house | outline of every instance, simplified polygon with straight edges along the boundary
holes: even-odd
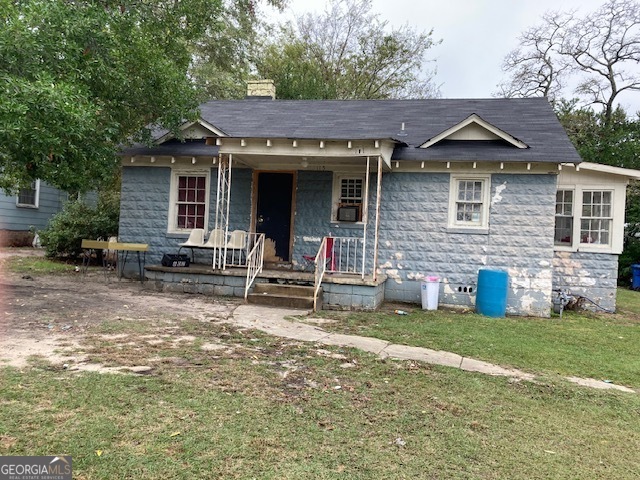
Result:
[[[0,246],[22,246],[31,245],[33,233],[46,227],[52,216],[61,211],[64,203],[68,198],[67,194],[37,179],[27,188],[21,189],[17,195],[0,194]]]
[[[428,274],[440,277],[440,304],[473,307],[479,268],[493,268],[509,272],[507,314],[549,316],[556,289],[567,290],[607,309],[615,308],[617,257],[622,252],[625,188],[630,178],[640,178],[640,172],[582,162],[546,99],[448,99],[348,101],[276,101],[272,83],[263,81],[251,83],[247,100],[207,102],[201,106],[201,120],[183,125],[184,142],[160,131],[153,147],[135,146],[122,152],[122,204],[120,220],[121,241],[149,243],[146,277],[162,289],[243,296],[262,283],[311,283],[323,308],[376,308],[384,299],[419,303],[421,282]],[[233,230],[247,231],[246,250],[233,259],[226,248],[196,251],[196,265],[179,270],[159,266],[164,253],[176,253],[193,228],[222,231],[228,240]]]

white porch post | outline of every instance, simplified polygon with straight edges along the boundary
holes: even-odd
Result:
[[[379,232],[380,220],[381,191],[382,169],[382,157],[378,155],[377,183],[376,204],[376,214],[374,236],[374,248],[373,271],[373,280],[376,281],[377,279],[378,253]]]
[[[232,171],[232,155],[233,154],[229,153],[228,158],[228,174],[227,178],[226,203],[225,223],[224,230],[224,239],[225,245],[223,255],[223,270],[226,270],[227,246],[229,223],[230,194],[231,189]]]
[[[224,236],[225,248],[214,248],[213,264],[212,266],[214,269],[222,267],[223,271],[226,267],[226,245],[228,233],[228,223],[231,183],[231,177],[232,155],[228,154],[228,160],[225,162],[221,153],[218,165],[218,179],[216,197],[215,229],[224,232]]]
[[[366,166],[365,183],[365,190],[364,205],[362,217],[363,224],[363,236],[362,259],[362,279],[364,279],[365,275],[367,244],[368,211],[369,193],[370,184],[369,180],[370,158],[371,157],[367,156]]]

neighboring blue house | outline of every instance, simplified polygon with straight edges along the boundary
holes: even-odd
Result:
[[[33,233],[46,227],[51,217],[60,211],[68,197],[66,193],[48,185],[40,180],[35,180],[29,188],[23,189],[16,195],[8,196],[0,193],[0,246],[21,246],[30,245],[33,238]]]
[[[201,120],[183,125],[184,143],[160,131],[154,147],[134,147],[123,151],[120,241],[149,243],[147,278],[163,289],[244,296],[258,283],[308,283],[324,293],[318,299],[325,308],[376,308],[385,299],[420,303],[421,281],[430,274],[440,277],[440,302],[445,305],[474,306],[479,268],[506,270],[509,276],[507,314],[549,316],[556,289],[566,289],[606,308],[615,308],[617,259],[622,250],[625,189],[630,178],[640,178],[640,172],[582,162],[546,99],[454,99],[354,101],[275,101],[275,92],[269,82],[256,82],[249,88],[268,88],[240,101],[212,101],[201,105]],[[223,233],[224,242],[214,249],[219,234],[212,235],[211,250],[195,249],[196,261],[206,266],[175,269],[159,266],[164,253],[176,253],[194,228]],[[315,256],[317,267],[312,273],[305,273]]]

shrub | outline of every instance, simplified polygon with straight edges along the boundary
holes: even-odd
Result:
[[[75,258],[81,253],[81,239],[89,239],[106,238],[117,235],[119,219],[119,193],[109,191],[98,194],[97,206],[92,207],[79,200],[71,201],[64,205],[63,210],[53,217],[46,228],[39,233],[42,244],[48,257],[60,257],[67,256]]]
[[[631,280],[632,276],[631,265],[640,263],[640,224],[636,224],[632,225],[628,225],[625,229],[625,241],[623,253],[620,255],[618,263],[618,284],[621,285],[627,286],[631,285]]]

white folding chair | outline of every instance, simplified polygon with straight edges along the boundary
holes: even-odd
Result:
[[[191,231],[189,237],[186,242],[180,244],[178,255],[183,248],[191,248],[191,260],[193,263],[194,255],[193,248],[202,248],[204,244],[204,237],[205,233],[204,229],[196,228]]]

